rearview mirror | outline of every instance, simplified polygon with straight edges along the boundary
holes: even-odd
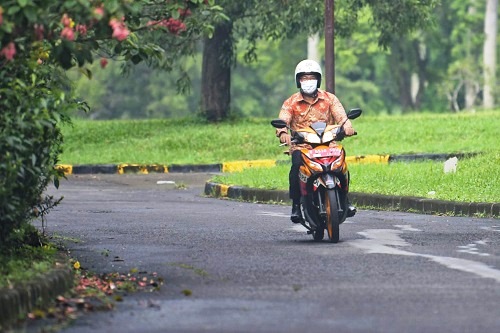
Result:
[[[275,119],[271,121],[271,125],[276,128],[283,128],[287,127],[287,125],[285,121],[281,119]]]
[[[355,109],[351,109],[347,114],[348,119],[355,119],[359,117],[362,113],[362,110],[359,108],[353,108]]]

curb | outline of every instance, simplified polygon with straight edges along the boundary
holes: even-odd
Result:
[[[75,174],[121,174],[136,173],[140,174],[159,173],[174,173],[209,172],[233,172],[240,171],[246,168],[253,167],[271,167],[281,162],[273,160],[254,160],[252,161],[240,161],[220,163],[210,164],[184,165],[172,164],[173,165],[153,164],[111,164],[95,165],[87,164],[79,165],[59,164],[54,167],[62,172],[66,175]]]
[[[69,269],[56,268],[37,278],[33,281],[11,289],[6,288],[0,289],[0,331],[6,330],[20,319],[24,317],[30,312],[36,308],[42,307],[54,301],[57,296],[62,295],[72,288],[74,284],[74,273]]]
[[[416,197],[409,197],[349,192],[350,201],[361,207],[378,210],[401,211],[425,214],[479,217],[485,217],[500,218],[500,203],[473,203],[438,200]],[[204,194],[208,196],[255,202],[277,202],[290,203],[288,191],[280,190],[267,190],[226,185],[210,182],[205,183]]]
[[[55,168],[61,171],[66,175],[75,174],[118,174],[137,173],[141,174],[158,173],[180,173],[203,172],[236,172],[251,167],[270,167],[285,163],[289,163],[289,160],[246,160],[242,161],[237,161],[220,163],[192,165],[190,164],[184,165],[174,164],[170,165],[158,164],[131,164],[127,163],[117,164],[104,164],[100,165],[86,164],[79,165],[61,164],[56,165]],[[394,162],[406,162],[427,160],[444,161],[452,157],[463,158],[474,157],[480,153],[465,153],[445,154],[433,153],[431,154],[386,155],[369,155],[347,156],[345,161],[350,164],[375,163],[386,164]]]

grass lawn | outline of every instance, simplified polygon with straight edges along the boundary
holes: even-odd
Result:
[[[67,164],[141,163],[180,164],[198,164],[227,162],[240,160],[287,159],[282,153],[283,149],[279,147],[274,128],[270,124],[270,119],[248,119],[232,123],[214,124],[204,124],[191,119],[178,120],[166,119],[164,120],[121,120],[105,121],[75,120],[73,126],[64,126],[63,133],[65,138],[64,151],[59,162]],[[498,140],[500,125],[500,111],[492,112],[449,114],[415,114],[403,116],[371,116],[365,114],[352,122],[359,135],[343,141],[349,155],[423,153],[483,152],[498,149]]]
[[[401,162],[386,164],[353,164],[349,165],[351,176],[351,191],[355,192],[422,197],[464,202],[500,202],[500,150],[493,153],[485,153],[473,158],[459,160],[456,173],[445,174],[443,170],[443,162],[433,161],[427,161],[406,163]],[[213,181],[224,184],[244,186],[254,188],[288,190],[288,174],[290,167],[288,163],[271,168],[256,168],[246,169],[241,172],[231,173],[213,177]]]
[[[443,162],[432,162],[392,163],[388,165],[350,165],[352,180],[351,190],[359,192],[430,197],[447,200],[485,202],[500,202],[500,148],[497,141],[500,133],[500,111],[451,114],[416,114],[393,116],[370,116],[368,112],[352,122],[359,135],[345,140],[344,145],[348,155],[434,153],[481,152],[477,157],[459,160],[457,174],[443,174]],[[167,119],[163,120],[123,120],[103,121],[75,120],[73,125],[62,128],[65,138],[64,152],[61,157],[61,163],[74,164],[134,163],[185,164],[200,164],[263,159],[288,160],[274,135],[274,129],[270,124],[270,119],[247,119],[231,123],[213,124],[204,124],[191,119]],[[218,182],[261,188],[287,189],[288,168],[287,164],[269,169],[248,169],[241,172],[215,177]]]

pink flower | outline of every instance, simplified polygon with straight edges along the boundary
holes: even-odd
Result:
[[[85,36],[87,33],[87,27],[86,25],[82,25],[78,24],[76,27],[76,29],[80,35]]]
[[[64,27],[70,27],[71,23],[71,20],[67,14],[64,14],[61,20],[61,24],[62,23]]]
[[[123,21],[119,21],[118,19],[114,18],[110,20],[109,24],[113,30],[113,32],[112,37],[117,39],[118,41],[122,41],[126,39],[130,33],[130,32],[125,25]]]
[[[178,33],[186,30],[186,26],[182,21],[171,18],[167,21],[166,26],[170,32],[174,34],[178,34]]]
[[[63,38],[70,41],[74,41],[75,37],[74,32],[71,28],[67,27],[65,27],[61,32],[61,38]]]
[[[35,24],[34,27],[34,32],[37,40],[39,40],[39,41],[44,39],[44,27],[43,25]]]
[[[8,43],[1,51],[0,49],[0,56],[2,56],[6,58],[9,61],[13,60],[15,53],[16,55],[16,51],[15,44],[12,42]]]
[[[103,5],[99,6],[101,7],[96,7],[93,12],[95,17],[99,20],[103,18],[105,14],[105,13]]]
[[[103,68],[103,69],[107,66],[108,62],[109,61],[105,58],[101,58],[100,63],[101,68]]]
[[[156,27],[160,26],[168,29],[171,33],[175,34],[179,34],[178,33],[186,30],[186,26],[182,21],[172,18],[167,19],[163,19],[159,21],[148,21],[147,26]]]

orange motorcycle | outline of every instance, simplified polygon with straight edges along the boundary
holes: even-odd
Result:
[[[337,125],[329,125],[324,122],[315,122],[308,127],[294,131],[289,128],[293,143],[307,143],[312,149],[301,149],[302,157],[302,162],[299,173],[301,193],[301,208],[305,219],[300,222],[313,237],[316,242],[324,239],[324,231],[326,228],[330,242],[337,243],[339,239],[339,227],[348,216],[348,201],[347,196],[349,188],[349,174],[345,158],[345,150],[339,142],[345,137],[343,127],[344,123]],[[362,109],[352,109],[347,114],[347,119],[356,119],[362,114]],[[279,118],[270,122],[276,128],[282,128],[287,127],[286,123]]]

